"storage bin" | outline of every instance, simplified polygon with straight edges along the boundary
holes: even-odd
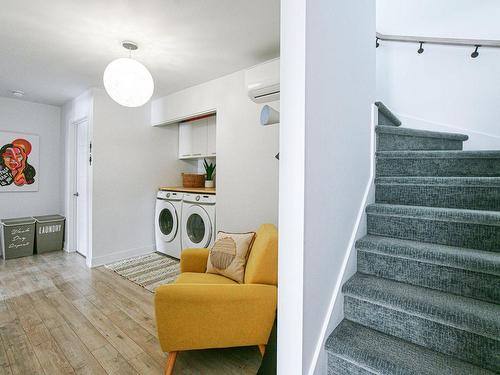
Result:
[[[65,217],[60,215],[46,215],[44,216],[35,216],[36,224],[36,243],[35,250],[37,254],[53,251],[59,251],[63,249]]]
[[[1,226],[2,228],[1,233],[2,255],[3,259],[9,259],[23,257],[33,255],[34,251],[35,229],[35,220],[31,217],[22,217],[24,218],[4,219],[1,220]]]
[[[188,188],[199,188],[204,187],[205,183],[205,175],[203,174],[192,174],[182,173],[183,183],[183,187]]]

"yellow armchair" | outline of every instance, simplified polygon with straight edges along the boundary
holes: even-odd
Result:
[[[155,309],[158,334],[162,350],[169,353],[165,370],[168,375],[172,373],[178,351],[201,349],[257,345],[263,354],[275,317],[277,301],[277,263],[278,235],[275,225],[265,224],[258,229],[246,266],[244,283],[240,284],[223,276],[205,273],[209,253],[208,249],[184,249],[181,254],[181,273],[174,284],[163,285],[155,290]]]

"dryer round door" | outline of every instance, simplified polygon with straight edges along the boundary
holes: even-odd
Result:
[[[177,213],[175,208],[170,202],[163,200],[157,200],[156,221],[157,228],[161,236],[165,242],[171,242],[176,237],[178,230],[179,223]]]
[[[186,211],[183,210],[183,236],[185,244],[189,247],[197,248],[209,246],[212,235],[212,226],[210,218],[208,214],[201,206],[195,205],[191,205],[186,208]]]

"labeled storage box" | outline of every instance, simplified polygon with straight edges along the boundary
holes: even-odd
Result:
[[[37,254],[53,251],[63,250],[65,216],[58,215],[46,215],[44,216],[35,216],[36,224],[36,244],[35,249]]]
[[[2,250],[2,255],[3,259],[9,259],[33,255],[34,251],[35,231],[35,220],[31,217],[23,217],[25,218],[5,219],[1,220],[2,234],[1,238]]]

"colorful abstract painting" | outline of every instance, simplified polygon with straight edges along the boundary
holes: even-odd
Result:
[[[0,131],[0,192],[29,191],[38,191],[38,177],[39,154],[39,137],[35,135]]]

